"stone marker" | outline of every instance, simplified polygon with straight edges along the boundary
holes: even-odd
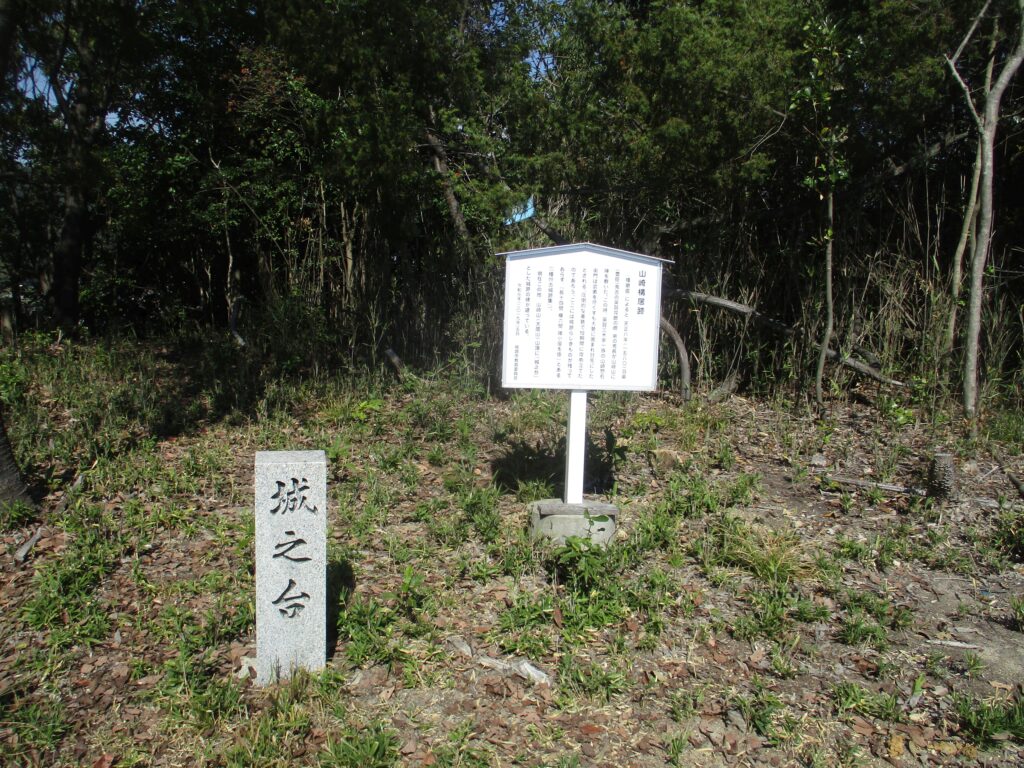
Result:
[[[255,465],[255,550],[257,683],[264,684],[288,679],[296,669],[321,670],[326,662],[326,457],[323,451],[256,452]]]

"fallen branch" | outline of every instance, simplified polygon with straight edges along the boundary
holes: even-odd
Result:
[[[1007,465],[1005,459],[998,450],[990,445],[989,449],[999,466],[1018,492],[1022,499],[1024,499],[1024,483],[1011,472]]]
[[[681,336],[678,332],[664,316],[661,316],[660,321],[661,330],[665,332],[673,342],[676,348],[680,364],[682,382],[681,389],[681,394],[684,401],[687,402],[692,398],[691,381],[691,374],[687,350],[684,342]]]
[[[894,484],[877,482],[842,476],[824,476],[824,481],[849,486],[873,490],[880,490],[890,493],[923,497],[927,496],[927,492],[922,489]]]
[[[29,553],[42,536],[43,526],[40,525],[29,539],[21,545],[14,555],[15,561],[20,564],[25,561]]]
[[[672,298],[684,298],[695,304],[700,304],[713,306],[745,316],[755,321],[768,326],[786,336],[792,336],[796,334],[796,329],[776,319],[761,313],[753,307],[723,298],[703,293],[676,289],[667,293]]]
[[[886,384],[897,387],[905,387],[903,382],[885,376],[873,368],[863,363],[842,355],[829,348],[826,352],[826,357],[830,360],[853,370],[867,377]]]
[[[681,290],[667,292],[670,297],[687,299],[693,303],[717,307],[746,317],[769,327],[781,334],[790,337],[796,335],[798,329],[760,312],[753,307],[723,298],[697,292]],[[871,366],[843,355],[829,348],[824,352],[827,359],[881,383],[903,388],[904,383],[886,376]],[[811,342],[814,348],[820,350],[822,345]]]
[[[851,487],[878,490],[888,493],[921,497],[928,497],[927,490],[895,484],[877,482],[842,476],[822,476],[823,481]],[[992,499],[975,497],[962,500],[982,507],[992,509],[1000,509],[999,501]]]

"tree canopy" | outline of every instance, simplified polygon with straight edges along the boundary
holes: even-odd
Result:
[[[954,255],[969,203],[979,130],[945,58],[954,54],[965,87],[981,95],[989,66],[1008,60],[1022,22],[1017,0],[889,0],[883,3],[816,0],[618,2],[611,0],[526,0],[515,2],[349,0],[246,3],[233,0],[2,0],[0,26],[5,62],[0,129],[0,247],[5,330],[60,326],[65,332],[193,322],[253,330],[261,323],[342,340],[355,358],[374,358],[385,345],[422,360],[495,330],[496,251],[546,242],[545,230],[674,259],[672,285],[756,304],[805,331],[806,343],[779,354],[738,326],[696,318],[703,347],[700,374],[710,380],[732,369],[803,379],[823,324],[821,243],[835,248],[835,342],[844,355],[859,347],[877,350],[889,365],[944,387],[954,382],[963,344],[941,342],[960,293]],[[994,379],[1014,375],[1022,350],[1021,212],[1010,204],[1020,183],[1022,88],[1013,80],[1004,97],[994,152],[996,217],[987,279],[983,363]],[[537,218],[506,225],[511,209],[533,195]],[[665,310],[680,323],[691,313],[681,304]],[[834,214],[828,224],[822,200],[834,192]]]

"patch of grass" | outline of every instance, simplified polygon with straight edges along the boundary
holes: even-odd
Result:
[[[996,520],[991,539],[992,546],[1005,556],[1016,562],[1024,562],[1024,510],[1018,508],[1010,510],[1002,510]]]
[[[16,500],[11,502],[0,502],[0,531],[11,531],[27,525],[36,519],[37,513],[33,505],[25,501]]]
[[[885,649],[888,644],[888,637],[885,628],[867,617],[861,609],[854,609],[845,616],[837,635],[838,640],[848,645],[868,645],[880,651]]]
[[[89,645],[103,640],[109,629],[108,612],[100,602],[97,590],[104,577],[113,570],[127,543],[121,539],[115,522],[104,516],[98,507],[82,505],[77,507],[75,524],[69,532],[73,539],[61,558],[47,561],[36,573],[34,594],[22,608],[22,616],[31,628],[48,631],[50,647],[61,649],[80,643]]]
[[[748,594],[747,598],[751,605],[751,610],[735,620],[732,631],[735,637],[744,640],[752,640],[759,637],[778,638],[789,628],[791,621],[789,615],[789,601],[786,595],[775,592],[758,591]]]
[[[675,723],[680,723],[694,716],[703,705],[707,690],[707,685],[699,685],[691,690],[670,692],[668,699],[668,715]]]
[[[190,724],[200,730],[209,728],[242,712],[244,708],[241,689],[236,680],[219,678],[208,653],[196,654],[183,642],[178,645],[178,654],[166,662],[163,668],[164,675],[154,692],[172,716]]]
[[[900,722],[902,718],[902,710],[898,700],[895,695],[882,692],[874,693],[855,683],[844,681],[833,686],[832,696],[837,713],[841,715],[847,712],[852,712],[890,722]]]
[[[473,743],[474,734],[472,721],[468,720],[451,731],[446,742],[434,746],[433,751],[436,760],[436,764],[442,768],[490,768],[493,764],[492,757],[487,750],[478,746]]]
[[[1018,407],[1006,407],[994,412],[985,425],[988,438],[1005,444],[1009,447],[1015,448],[1020,452],[1024,452],[1024,410]]]
[[[671,551],[676,548],[678,541],[678,534],[679,520],[670,514],[667,507],[662,504],[642,510],[630,545],[639,552],[660,551]]]
[[[911,624],[913,616],[912,610],[904,606],[895,605],[890,599],[867,590],[847,590],[843,596],[841,603],[844,609],[851,613],[864,613],[870,616],[881,625],[890,629],[897,630],[905,628]]]
[[[554,611],[554,602],[550,595],[545,594],[534,596],[524,593],[518,593],[508,608],[499,615],[497,632],[492,633],[492,638],[505,652],[536,659],[545,656],[550,652],[552,645],[549,629]]]
[[[568,698],[579,696],[609,701],[613,695],[624,692],[627,688],[626,676],[616,667],[603,667],[593,662],[583,661],[568,653],[560,660],[558,672],[558,683],[562,696]]]
[[[756,474],[744,473],[738,476],[728,489],[727,498],[729,504],[735,506],[748,506],[752,504],[760,487],[760,476]]]
[[[675,734],[670,736],[665,746],[666,754],[670,765],[679,768],[683,765],[682,758],[689,745],[687,738],[684,734]]]
[[[563,546],[556,548],[550,553],[547,563],[549,570],[559,583],[563,584],[571,592],[581,595],[586,595],[610,585],[622,568],[621,554],[614,546],[602,547],[586,539],[570,537]]]
[[[962,660],[962,667],[965,675],[969,677],[974,677],[984,669],[984,664],[979,655],[971,651],[965,651]]]
[[[487,544],[493,543],[497,538],[500,528],[501,521],[497,506],[500,495],[500,490],[492,485],[484,488],[473,488],[463,493],[460,499],[460,505],[475,530],[482,540]]]
[[[351,665],[358,667],[373,663],[382,663],[393,665],[401,662],[403,655],[393,639],[396,629],[397,615],[394,611],[372,599],[352,601],[338,616],[338,640],[345,643],[345,656]]]
[[[663,497],[658,505],[671,515],[685,519],[696,519],[708,514],[714,514],[719,510],[723,502],[719,490],[701,474],[676,471],[669,476]]]
[[[535,563],[535,548],[528,532],[523,529],[518,529],[503,544],[496,543],[489,549],[489,554],[498,561],[501,573],[518,580],[523,574],[532,568]]]
[[[908,526],[902,525],[889,530],[883,535],[877,535],[871,540],[850,539],[842,536],[836,538],[836,556],[845,560],[858,562],[881,571],[892,567],[899,557],[906,557],[910,556],[909,531]]]
[[[1024,742],[1024,697],[1018,692],[1009,700],[981,700],[971,696],[957,696],[954,700],[954,707],[959,721],[961,735],[966,739],[987,749],[1009,738],[1019,742]]]
[[[319,765],[325,768],[389,768],[398,764],[400,759],[398,738],[395,732],[383,723],[378,722],[362,728],[347,727],[337,738],[329,739],[318,756]]]
[[[791,583],[813,574],[814,565],[801,540],[795,533],[756,528],[733,516],[726,514],[710,520],[704,534],[695,544],[694,553],[708,572],[716,568],[735,567],[748,572],[774,591],[785,592]]]
[[[29,757],[34,753],[50,754],[58,745],[61,738],[70,728],[64,714],[63,707],[60,701],[50,699],[27,701],[6,695],[0,698],[0,750],[13,765],[18,765],[21,758],[26,758],[26,765],[35,763]]]
[[[1011,596],[1009,602],[1011,612],[1009,622],[1010,626],[1020,632],[1024,632],[1024,596]]]
[[[737,709],[743,714],[744,718],[757,733],[766,739],[769,744],[774,746],[789,740],[794,736],[797,725],[795,718],[789,713],[779,697],[768,689],[759,677],[755,676],[752,680],[753,692],[749,695],[735,695],[732,700]]]
[[[542,479],[525,480],[517,479],[516,498],[518,502],[528,504],[532,502],[554,497],[554,489],[552,483],[546,480]]]

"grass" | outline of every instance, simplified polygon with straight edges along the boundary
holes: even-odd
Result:
[[[0,508],[0,527],[10,531],[39,520],[59,544],[39,547],[23,570],[24,596],[3,619],[2,645],[15,686],[0,691],[0,751],[7,762],[69,765],[71,740],[111,746],[123,765],[152,763],[149,744],[110,730],[121,715],[96,713],[97,735],[86,734],[66,705],[94,682],[81,669],[86,659],[126,656],[130,675],[115,705],[147,710],[172,762],[233,766],[301,764],[392,766],[411,760],[406,743],[448,766],[585,764],[574,723],[596,721],[609,706],[647,708],[679,725],[657,735],[666,763],[687,765],[692,720],[738,710],[780,763],[828,764],[841,750],[816,738],[808,724],[822,718],[836,724],[840,739],[858,739],[844,722],[852,714],[896,723],[907,714],[889,691],[833,681],[830,653],[877,658],[879,681],[908,682],[895,660],[919,618],[904,592],[848,588],[850,575],[874,570],[896,583],[903,568],[975,566],[985,545],[1008,562],[1019,557],[1020,511],[1010,508],[969,535],[943,520],[941,508],[914,507],[889,529],[811,541],[807,528],[761,524],[759,498],[772,505],[776,478],[751,471],[749,454],[728,430],[738,419],[724,405],[712,408],[626,394],[595,395],[591,424],[622,439],[602,441],[594,456],[610,468],[609,498],[621,504],[620,535],[606,548],[575,538],[558,547],[530,541],[524,505],[556,495],[566,406],[562,394],[518,392],[503,400],[485,400],[479,385],[444,376],[418,376],[401,384],[341,375],[333,382],[288,359],[300,376],[219,346],[191,351],[121,342],[69,342],[34,336],[20,353],[0,352],[0,398],[20,427],[14,441],[38,488],[63,488],[83,476],[65,509]],[[330,456],[331,562],[345,559],[354,567],[353,593],[334,615],[337,645],[328,670],[262,690],[236,678],[237,656],[253,644],[251,478],[250,452],[254,448],[324,447]],[[508,674],[497,692],[478,684],[472,696],[501,718],[512,700],[529,717],[538,701],[534,740],[510,725],[508,743],[457,707],[466,681],[502,676],[475,663],[481,655],[526,658],[553,678],[552,690]],[[957,718],[961,737],[989,746],[1020,738],[1018,698],[966,702],[945,710]],[[931,669],[951,686],[982,686],[991,672],[965,655],[960,660],[913,660],[910,679]],[[807,702],[796,694],[811,670],[832,682],[831,695]],[[215,355],[254,375],[248,383],[218,383]],[[1024,628],[1024,598],[1012,597],[998,609],[1008,627]],[[667,474],[652,471],[646,451],[663,447],[679,459]],[[453,706],[431,736],[424,734],[436,700]],[[474,658],[447,651],[451,634],[467,640]],[[840,428],[812,436],[839,451]],[[183,413],[171,413],[185,396],[198,399]],[[894,651],[883,657],[838,643]]]
[[[59,700],[49,697],[45,699],[33,701],[25,701],[10,695],[0,696],[0,738],[6,731],[9,735],[6,746],[0,752],[15,764],[24,759],[27,765],[33,753],[46,753],[55,749],[64,735],[70,730],[71,724],[67,721],[63,706]]]
[[[337,737],[327,742],[318,757],[319,765],[323,768],[388,768],[399,763],[399,741],[394,731],[382,723],[375,723],[367,727],[360,729],[349,728]]]
[[[851,712],[889,722],[901,722],[903,718],[902,709],[896,696],[885,692],[873,692],[855,683],[843,681],[833,687],[832,696],[836,711],[840,715]]]
[[[798,536],[790,532],[757,528],[732,515],[722,514],[709,521],[703,537],[694,544],[694,554],[707,570],[718,568],[738,568],[744,570],[771,589],[785,592],[791,584],[813,575],[815,570],[813,557]]]
[[[973,743],[989,748],[994,747],[1001,742],[1011,739],[1019,743],[1024,743],[1024,698],[1019,692],[1011,698],[999,700],[981,700],[972,696],[961,695],[955,698],[954,703],[962,734]]]

